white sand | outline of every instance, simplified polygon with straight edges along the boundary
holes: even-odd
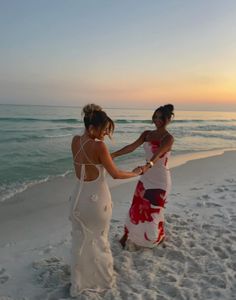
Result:
[[[173,187],[165,213],[167,238],[164,244],[154,249],[129,249],[134,251],[121,250],[118,240],[123,230],[123,221],[128,210],[135,185],[134,181],[112,187],[112,193],[114,205],[111,225],[110,238],[117,280],[117,287],[104,294],[85,293],[77,299],[141,299],[150,300],[159,299],[163,300],[168,299],[236,299],[236,208],[235,204],[236,196],[236,152],[226,152],[225,154],[191,161],[172,170]],[[67,178],[59,178],[52,181],[34,186],[20,194],[0,205],[0,300],[12,299],[17,300],[45,299],[55,300],[69,299],[69,288],[70,224],[68,220],[69,196],[75,181]]]

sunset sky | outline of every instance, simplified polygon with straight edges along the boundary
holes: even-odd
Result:
[[[154,103],[172,102],[178,109],[225,110],[236,110],[236,0],[161,0],[123,0],[119,1],[105,0],[37,0],[6,0],[0,2],[0,34],[1,38],[0,55],[1,60],[0,77],[0,103],[13,104],[81,105],[88,102],[95,102],[107,107],[133,107],[137,108],[152,107]]]

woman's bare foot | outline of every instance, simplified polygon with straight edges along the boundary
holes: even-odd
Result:
[[[126,243],[127,239],[127,235],[125,233],[119,241],[123,249],[125,248]]]
[[[157,246],[162,245],[163,248],[166,248],[166,246],[164,242],[165,240],[165,236],[163,236],[163,238],[161,240],[158,244],[159,245]]]

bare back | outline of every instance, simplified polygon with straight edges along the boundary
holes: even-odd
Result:
[[[85,176],[84,181],[92,181],[98,178],[99,174],[99,170],[97,166],[95,165],[100,165],[99,157],[97,149],[97,142],[92,139],[86,139],[83,137],[79,136],[75,136],[72,141],[72,143],[71,147],[73,156],[75,172],[76,172],[76,176],[80,181],[81,177],[81,173],[82,165],[86,166],[85,167]]]

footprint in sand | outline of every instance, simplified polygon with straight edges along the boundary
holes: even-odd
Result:
[[[15,245],[17,243],[13,241],[14,242],[10,242],[4,245],[5,248],[11,247]]]
[[[199,215],[199,213],[194,212],[193,214],[192,212],[192,217],[198,217]]]
[[[205,194],[201,196],[201,198],[206,200],[212,198],[207,194]]]
[[[201,202],[197,202],[196,205],[196,207],[200,208],[200,207],[204,206],[204,203]]]
[[[3,284],[7,282],[10,278],[10,277],[6,272],[5,268],[1,268],[0,266],[0,284]]]
[[[180,284],[180,287],[190,288],[194,288],[195,283],[192,279],[186,278],[182,278],[180,281],[179,286]]]
[[[61,300],[72,299],[67,297],[70,297],[70,284],[68,283],[63,286],[64,287],[58,287],[60,288],[53,289],[53,291],[49,293],[47,299],[52,300],[57,300],[59,299]]]
[[[47,254],[51,252],[52,252],[53,248],[52,246],[48,246],[47,248],[42,251],[42,254]]]
[[[176,203],[177,206],[181,208],[183,208],[187,205],[186,204]]]
[[[225,191],[229,191],[229,190],[228,186],[223,185],[222,187],[224,190]]]
[[[214,192],[219,193],[220,191],[220,193],[225,191],[224,188],[218,187],[220,188],[215,189]]]
[[[192,190],[202,190],[202,188],[192,187],[194,188],[189,189]]]
[[[70,282],[70,269],[68,265],[64,264],[64,263],[61,258],[54,257],[50,257],[52,258],[42,260],[38,262],[33,262],[33,264],[32,265],[35,271],[36,279],[37,282],[46,288],[55,288],[55,287],[59,288],[64,287],[64,285]]]
[[[235,182],[235,180],[233,179],[225,179],[225,181],[231,183]]]
[[[229,256],[228,255],[224,250],[217,246],[214,246],[213,248],[214,250],[221,259],[227,259]]]
[[[221,273],[220,276],[215,275],[211,276],[210,275],[208,279],[210,283],[214,286],[218,288],[219,287],[223,289],[227,288],[226,287],[226,280],[225,275]]]
[[[216,203],[210,202],[209,202],[204,205],[207,205],[205,206],[209,208],[212,207],[222,207],[222,205]]]
[[[170,261],[177,261],[181,263],[185,263],[186,259],[182,252],[178,250],[171,249],[170,248],[166,254],[166,258]]]
[[[121,221],[114,219],[113,220],[112,218],[111,223],[119,223]]]

